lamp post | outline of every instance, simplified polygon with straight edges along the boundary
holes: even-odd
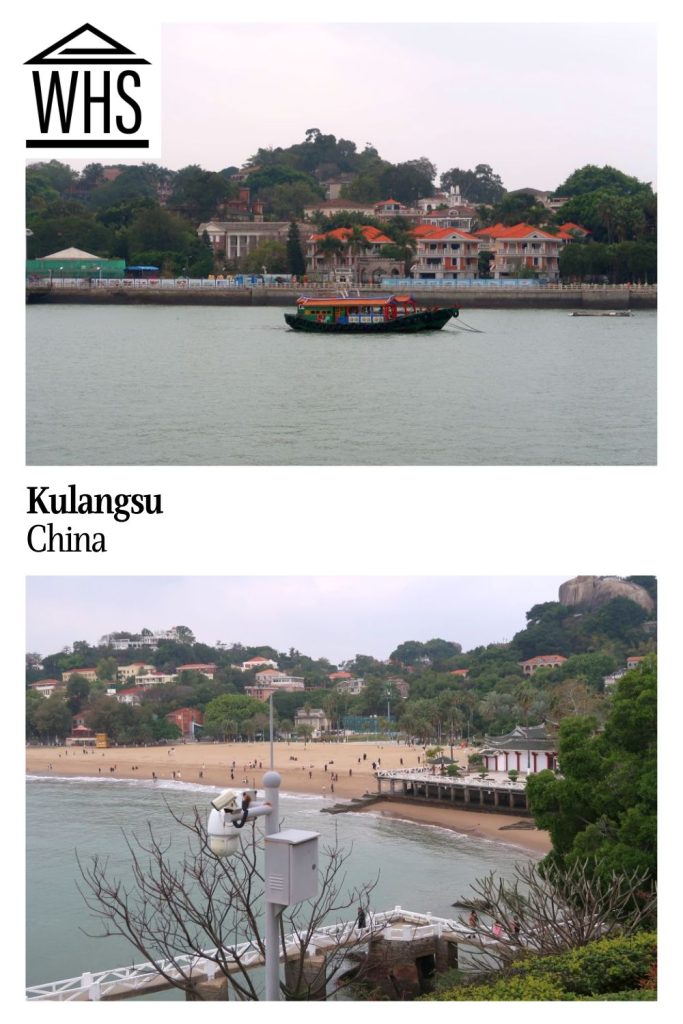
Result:
[[[265,993],[266,1001],[278,1001],[280,997],[278,916],[288,905],[317,896],[318,833],[289,830],[280,831],[279,800],[280,774],[272,768],[263,775],[264,802],[253,802],[254,791],[225,790],[213,800],[207,826],[210,850],[218,857],[228,857],[238,853],[241,843],[239,831],[247,822],[258,817],[264,817],[265,864]],[[271,699],[271,730],[272,726],[272,703]]]

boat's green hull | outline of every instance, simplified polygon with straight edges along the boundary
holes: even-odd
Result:
[[[294,314],[285,314],[285,320],[292,329],[296,330],[320,333],[365,333],[369,334],[398,333],[411,333],[441,329],[450,319],[458,316],[458,308],[452,307],[417,312],[393,321],[384,321],[380,323],[331,323],[321,322]]]

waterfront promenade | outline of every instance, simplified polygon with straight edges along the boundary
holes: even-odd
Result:
[[[300,294],[331,294],[335,285],[317,285],[310,283],[298,285],[240,285],[224,280],[162,279],[156,280],[124,279],[115,281],[60,278],[51,281],[27,284],[26,299],[29,304],[63,303],[101,305],[145,305],[294,306]],[[657,285],[539,285],[533,282],[522,285],[470,282],[442,285],[437,281],[423,282],[415,281],[409,290],[418,301],[427,305],[457,304],[460,308],[521,309],[608,310],[647,310],[657,308]],[[388,290],[379,285],[350,290],[350,294],[375,295]]]

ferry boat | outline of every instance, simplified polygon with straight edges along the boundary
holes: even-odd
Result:
[[[324,298],[303,296],[297,299],[297,314],[285,314],[286,323],[295,330],[329,333],[370,333],[409,332],[439,330],[452,318],[459,317],[458,307],[421,307],[410,295],[393,295],[381,297],[353,297],[337,296]]]

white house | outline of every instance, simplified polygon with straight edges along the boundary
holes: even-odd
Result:
[[[260,656],[256,656],[238,665],[234,665],[230,667],[238,669],[242,672],[246,672],[256,669],[260,670],[268,668],[278,669],[278,663],[270,659]]]
[[[30,689],[41,694],[44,697],[49,698],[57,690],[65,690],[65,684],[55,679],[46,679],[41,681],[30,684]]]

